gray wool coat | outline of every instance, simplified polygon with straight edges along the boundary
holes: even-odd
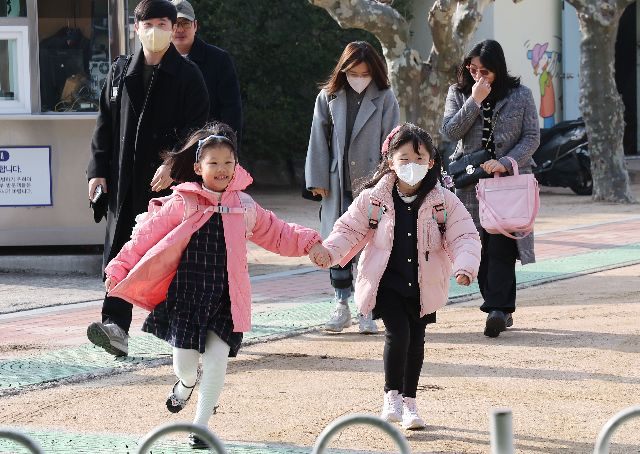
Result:
[[[511,175],[513,171],[511,163],[506,157],[512,157],[518,164],[520,173],[531,173],[534,163],[532,157],[540,142],[538,116],[533,96],[529,88],[522,85],[511,90],[507,96],[496,104],[492,120],[495,124],[493,136],[497,158],[508,170]],[[446,101],[444,117],[441,131],[450,141],[458,141],[457,147],[451,159],[455,159],[463,154],[469,154],[482,148],[482,133],[483,121],[481,110],[472,98],[465,95],[453,84],[449,89]],[[481,233],[478,210],[479,206],[474,185],[468,187],[457,189],[456,193],[471,214],[478,229]],[[520,262],[524,264],[535,262],[533,233],[517,241]]]
[[[347,104],[345,89],[340,89],[330,102],[326,91],[322,90],[316,99],[305,165],[306,188],[323,188],[329,190],[329,195],[321,201],[321,234],[324,239],[329,235],[335,222],[347,209],[343,199],[344,189],[344,171],[343,167],[346,131]],[[380,161],[381,146],[386,137],[399,122],[399,105],[391,88],[380,90],[373,81],[366,90],[353,127],[348,153],[349,173],[352,185],[346,191],[352,191],[355,198],[362,183],[372,176]],[[329,137],[331,126],[333,120],[333,135]]]

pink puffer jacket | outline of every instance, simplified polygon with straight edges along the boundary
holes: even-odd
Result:
[[[109,292],[109,296],[119,297],[133,304],[150,310],[165,299],[168,288],[175,274],[183,252],[193,234],[212,216],[213,212],[204,209],[218,204],[215,195],[202,189],[200,183],[183,183],[173,188],[174,196],[136,230],[131,240],[125,244],[120,252],[106,267],[105,274],[118,284]],[[244,214],[222,214],[223,225],[227,256],[227,266],[234,332],[250,331],[251,326],[251,290],[247,265],[246,230]],[[311,247],[321,239],[318,233],[311,229],[294,224],[289,224],[277,218],[275,214],[255,204],[256,220],[250,240],[268,250],[283,256],[305,256]],[[241,166],[237,165],[234,176],[221,198],[220,205],[230,207],[241,207],[238,191],[243,190],[252,182],[252,178]],[[198,210],[183,221],[184,205],[181,193],[190,192],[197,195]]]
[[[475,279],[479,267],[481,247],[479,236],[470,215],[461,202],[451,191],[445,190],[438,185],[426,197],[419,209],[417,234],[421,316],[431,313],[445,305],[447,301],[453,260],[454,275],[463,274]],[[351,205],[346,213],[339,218],[324,245],[331,251],[332,264],[336,264],[367,234],[369,217],[368,210],[371,200],[378,200],[384,208],[384,213],[373,237],[362,251],[358,265],[358,273],[355,285],[355,300],[361,314],[369,314],[375,306],[377,293],[381,278],[387,266],[393,244],[395,217],[392,190],[397,178],[393,172],[382,178],[375,187],[363,191]],[[444,203],[447,212],[446,225],[446,233],[443,237],[433,216],[433,206]],[[443,246],[443,239],[447,246],[447,250]]]

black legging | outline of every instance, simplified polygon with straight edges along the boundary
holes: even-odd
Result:
[[[387,310],[380,314],[386,329],[386,336],[383,356],[385,375],[385,382],[384,391],[395,390],[407,397],[415,398],[420,374],[424,358],[424,349],[426,324],[420,322],[417,313],[414,317],[408,313],[406,308],[411,305],[401,302],[402,297],[393,291],[379,289],[378,298],[394,298],[397,303],[396,308]]]
[[[484,312],[490,313],[492,311],[497,310],[507,313],[515,312],[516,292],[516,281],[515,264],[518,254],[517,244],[515,240],[500,234],[490,234],[482,230],[482,246],[481,261],[478,274],[478,283],[484,302],[480,309]]]

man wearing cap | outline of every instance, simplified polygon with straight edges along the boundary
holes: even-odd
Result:
[[[176,7],[168,0],[141,0],[134,10],[136,33],[143,47],[136,54],[118,57],[112,66],[101,93],[98,116],[91,146],[91,156],[87,171],[90,201],[94,196],[99,185],[107,196],[107,220],[103,259],[103,269],[130,238],[136,215],[146,211],[150,198],[169,194],[165,191],[173,181],[166,166],[162,166],[162,152],[173,148],[183,140],[188,132],[201,127],[206,123],[209,111],[207,89],[201,73],[195,64],[182,58],[171,41],[177,19]],[[119,298],[105,296],[102,308],[102,321],[93,323],[88,327],[87,334],[90,341],[115,356],[126,356],[128,352],[128,333],[132,318],[132,305]]]
[[[193,7],[187,0],[171,0],[177,10],[177,28],[173,38],[173,43],[182,55],[197,64],[203,75],[208,90],[210,102],[210,112],[209,119],[221,121],[232,127],[236,132],[240,143],[242,120],[242,112],[240,92],[238,80],[234,66],[230,56],[226,51],[218,47],[208,44],[196,36],[198,25]]]

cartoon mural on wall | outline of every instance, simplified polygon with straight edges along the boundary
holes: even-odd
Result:
[[[540,93],[540,109],[539,113],[543,120],[543,128],[549,128],[555,125],[556,101],[553,79],[556,75],[558,70],[558,62],[560,54],[555,51],[547,51],[549,43],[544,43],[536,43],[527,53],[527,57],[531,62],[535,76],[538,77],[538,82]]]

